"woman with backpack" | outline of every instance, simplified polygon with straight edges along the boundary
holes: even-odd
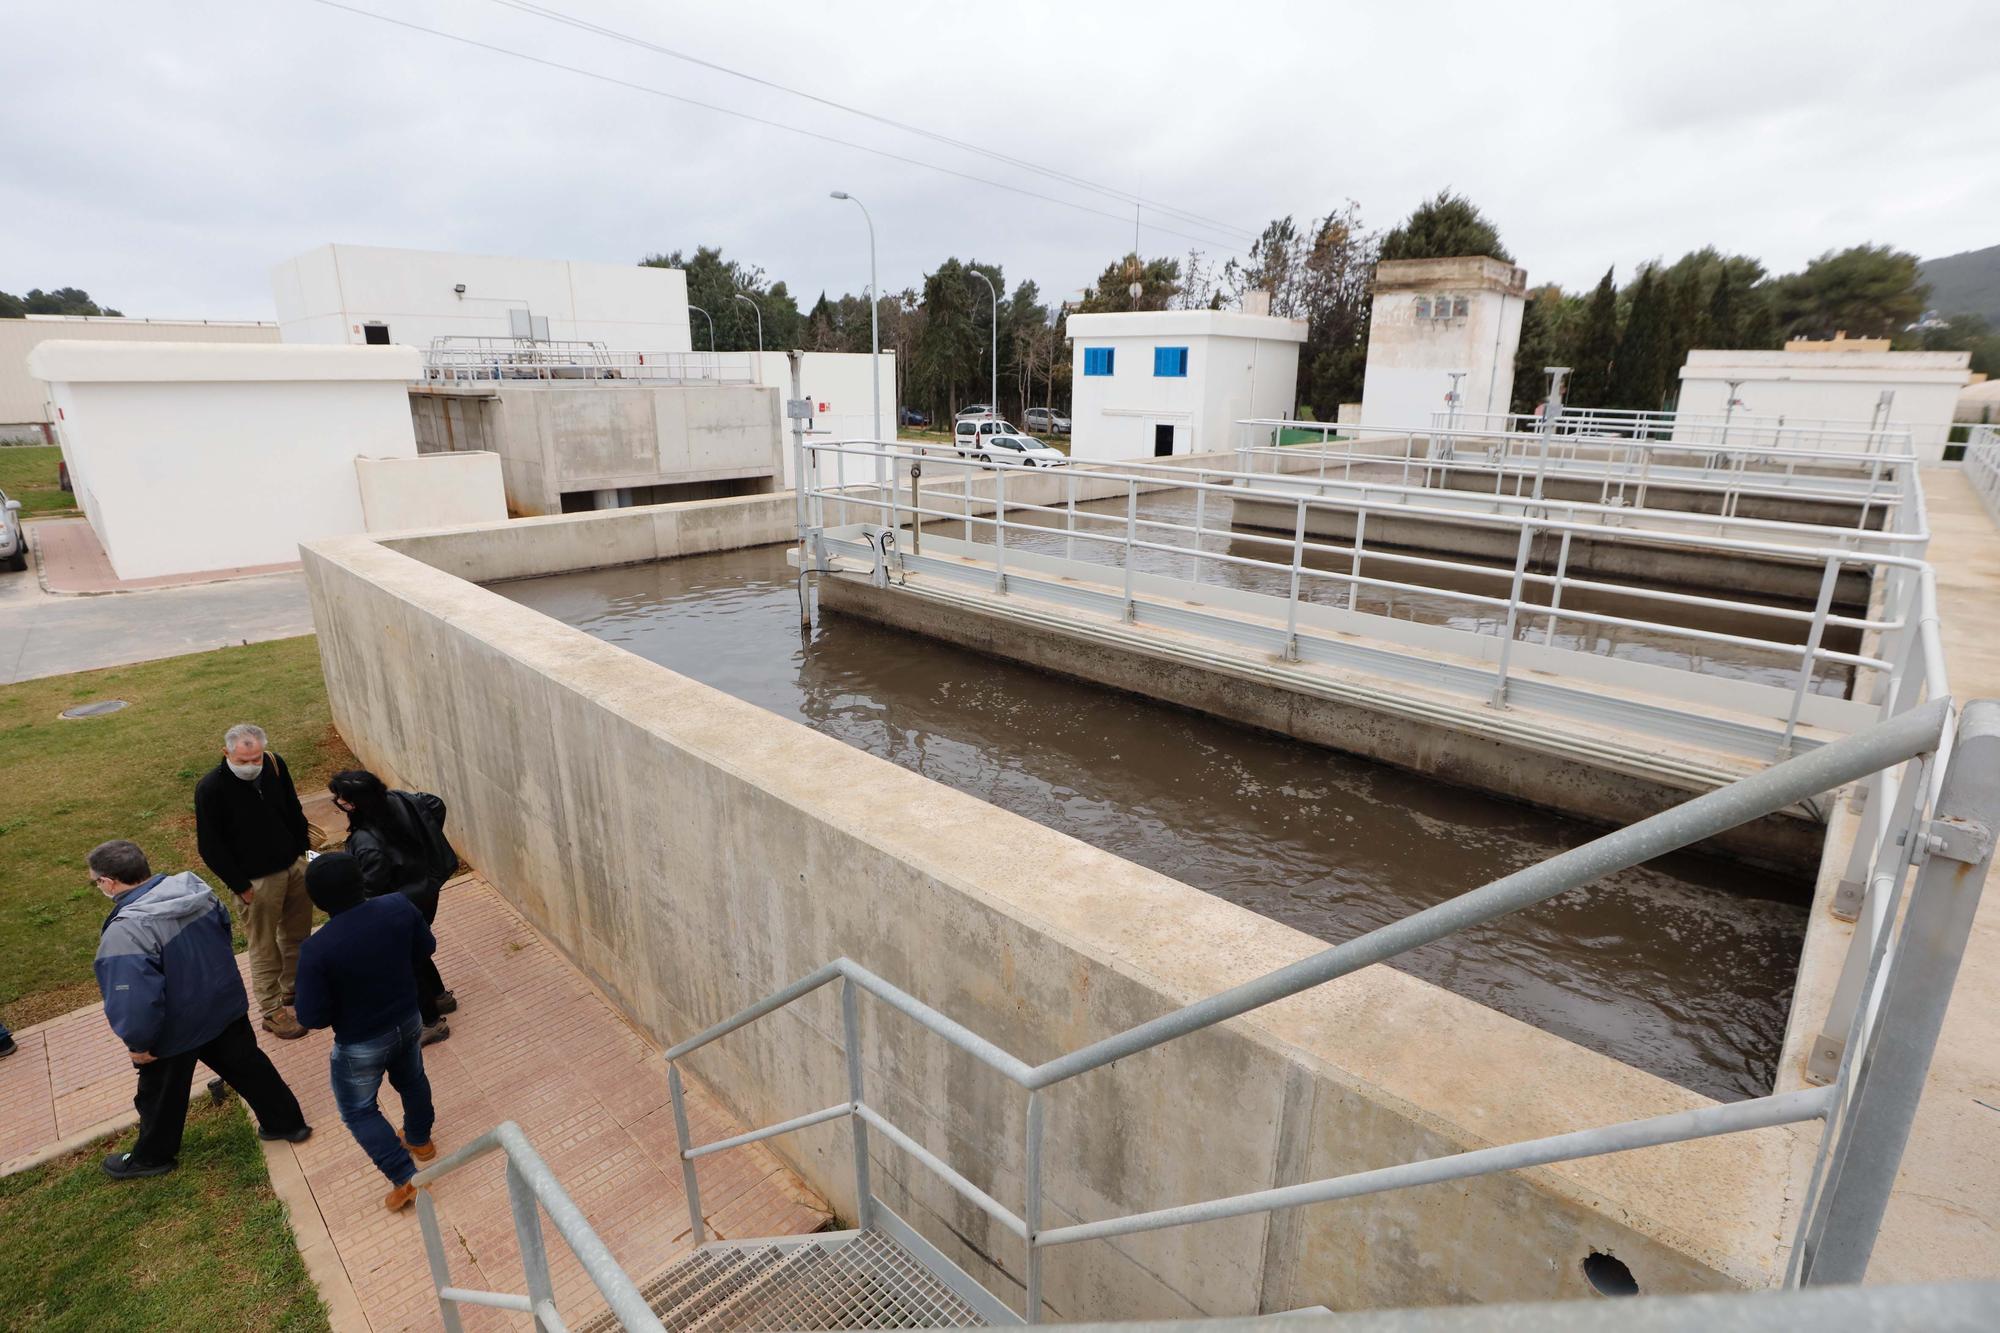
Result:
[[[427,925],[435,921],[441,887],[458,870],[458,855],[444,835],[446,805],[433,794],[388,789],[381,779],[364,769],[337,772],[328,783],[334,805],[346,814],[350,825],[345,849],[359,865],[367,898],[400,892],[417,906]],[[418,966],[417,983],[423,1046],[448,1038],[450,1032],[443,1016],[456,1010],[456,1000],[445,986],[433,960],[427,958]]]

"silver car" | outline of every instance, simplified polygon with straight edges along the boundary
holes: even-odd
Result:
[[[1044,407],[1030,407],[1024,413],[1024,422],[1030,430],[1040,430],[1062,435],[1071,434],[1071,422],[1067,416]]]
[[[20,517],[21,503],[0,492],[0,568],[15,571],[26,570],[28,561],[28,543]]]

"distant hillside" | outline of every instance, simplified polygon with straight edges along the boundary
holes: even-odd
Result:
[[[1926,305],[1945,316],[1967,313],[1983,316],[1994,328],[2000,328],[2000,245],[1920,262],[1919,277],[1932,288]]]

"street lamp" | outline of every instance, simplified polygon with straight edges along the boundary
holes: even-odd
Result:
[[[987,285],[992,298],[992,366],[991,395],[989,405],[989,413],[998,422],[997,369],[997,290],[991,280],[976,269],[971,269],[971,274]]]
[[[750,304],[756,316],[757,328],[757,348],[759,356],[759,379],[761,382],[761,364],[764,347],[761,318],[761,308],[755,300],[747,295],[739,292],[734,294],[733,299]]]
[[[715,355],[716,349],[715,331],[712,316],[703,308],[690,304],[688,308],[692,312],[702,314],[708,323],[711,345],[711,356]]]
[[[830,197],[836,200],[854,202],[862,211],[868,228],[870,244],[870,280],[869,289],[871,320],[871,378],[873,394],[874,439],[879,444],[883,443],[880,397],[879,332],[879,289],[876,270],[876,245],[871,216],[863,204],[846,191],[830,191]],[[878,448],[876,472],[878,484],[886,481],[887,461]]]

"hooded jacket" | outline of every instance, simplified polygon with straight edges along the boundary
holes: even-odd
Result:
[[[206,884],[191,871],[168,876],[158,875],[116,896],[102,931],[94,966],[109,1025],[129,1050],[168,1057],[204,1046],[248,1010],[247,997],[232,949],[228,911]]]

